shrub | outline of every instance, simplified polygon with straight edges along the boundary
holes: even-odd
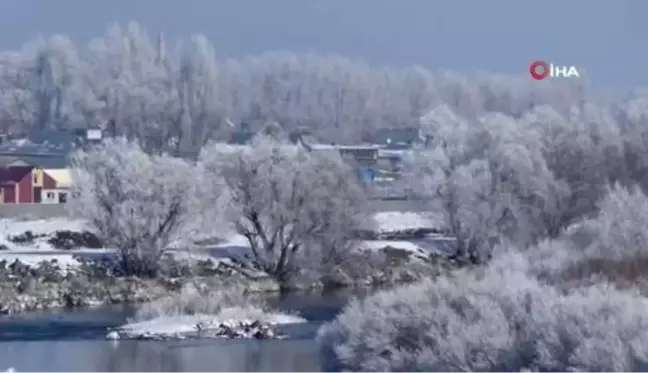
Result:
[[[134,317],[134,321],[143,321],[161,317],[169,317],[181,315],[213,315],[217,314],[225,308],[233,307],[265,309],[265,305],[261,300],[248,294],[243,286],[232,285],[214,290],[210,289],[201,289],[192,283],[184,286],[180,293],[167,296],[141,306],[137,311]]]
[[[648,302],[635,294],[623,292],[604,286],[585,288],[568,295],[543,285],[519,272],[504,272],[487,269],[481,274],[462,272],[453,277],[383,292],[360,301],[352,301],[333,322],[320,330],[319,335],[325,360],[332,363],[331,368],[359,371],[517,371],[525,369],[543,371],[599,370],[624,371],[646,369],[648,361]]]

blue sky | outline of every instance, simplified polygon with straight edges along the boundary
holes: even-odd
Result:
[[[640,0],[324,0],[91,0],[0,0],[0,49],[15,48],[39,34],[66,33],[76,40],[85,41],[102,34],[107,25],[115,21],[136,20],[152,32],[164,31],[172,35],[203,33],[212,41],[221,56],[234,57],[274,50],[335,52],[364,59],[375,64],[404,65],[419,64],[434,70],[442,68],[465,72],[480,71],[526,74],[529,62],[535,59],[544,59],[560,64],[584,67],[593,85],[620,88],[648,85],[648,50],[644,41],[648,35],[648,24],[644,21],[648,11],[648,2]]]

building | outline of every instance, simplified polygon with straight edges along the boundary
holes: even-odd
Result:
[[[369,145],[335,145],[311,144],[306,149],[310,151],[337,151],[344,158],[352,160],[357,167],[374,167],[378,159],[378,147]]]
[[[71,185],[71,173],[69,169],[44,169],[44,174],[50,177],[54,180],[54,185],[50,188],[44,186],[41,193],[41,203],[46,204],[51,204],[66,203],[68,198]]]
[[[404,127],[402,128],[384,128],[377,131],[371,136],[370,141],[372,143],[388,149],[409,149],[418,144],[425,144],[432,138],[423,134],[421,130],[417,127]]]
[[[68,164],[68,159],[71,152],[76,149],[89,147],[102,141],[102,134],[101,130],[95,129],[77,129],[75,130],[45,130],[32,134],[18,142],[12,141],[0,144],[0,167],[6,167],[16,165],[30,165],[43,168],[52,169],[57,169],[66,168]]]
[[[63,130],[51,129],[44,130],[30,134],[27,138],[27,142],[32,144],[49,146],[51,148],[55,148],[60,152],[68,154],[74,149],[79,148],[83,148],[100,143],[103,139],[103,133],[100,129],[94,128],[77,128],[73,129],[67,129]]]
[[[42,193],[43,189],[56,189],[56,184],[55,180],[40,168],[31,166],[16,166],[0,169],[0,203],[6,204],[21,203],[40,203],[42,200]]]
[[[11,141],[0,144],[0,203],[67,203],[70,185],[69,156],[73,149],[86,148],[102,141],[102,131],[95,129],[81,129],[77,130],[46,130],[31,135],[19,142]]]

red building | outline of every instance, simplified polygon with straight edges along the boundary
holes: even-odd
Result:
[[[0,169],[0,203],[10,204],[17,203],[41,203],[42,188],[50,189],[56,187],[56,183],[54,179],[45,173],[39,168],[31,166],[16,166]]]

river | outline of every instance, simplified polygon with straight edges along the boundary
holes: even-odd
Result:
[[[351,295],[346,292],[326,295],[290,295],[269,301],[281,310],[295,311],[308,320],[306,324],[286,325],[283,331],[291,337],[284,340],[258,341],[254,340],[154,341],[105,341],[106,329],[124,324],[134,310],[124,307],[114,307],[68,312],[34,313],[0,318],[0,371],[12,367],[17,371],[217,371],[321,371],[321,363],[314,337],[318,328],[321,324],[334,318]]]

